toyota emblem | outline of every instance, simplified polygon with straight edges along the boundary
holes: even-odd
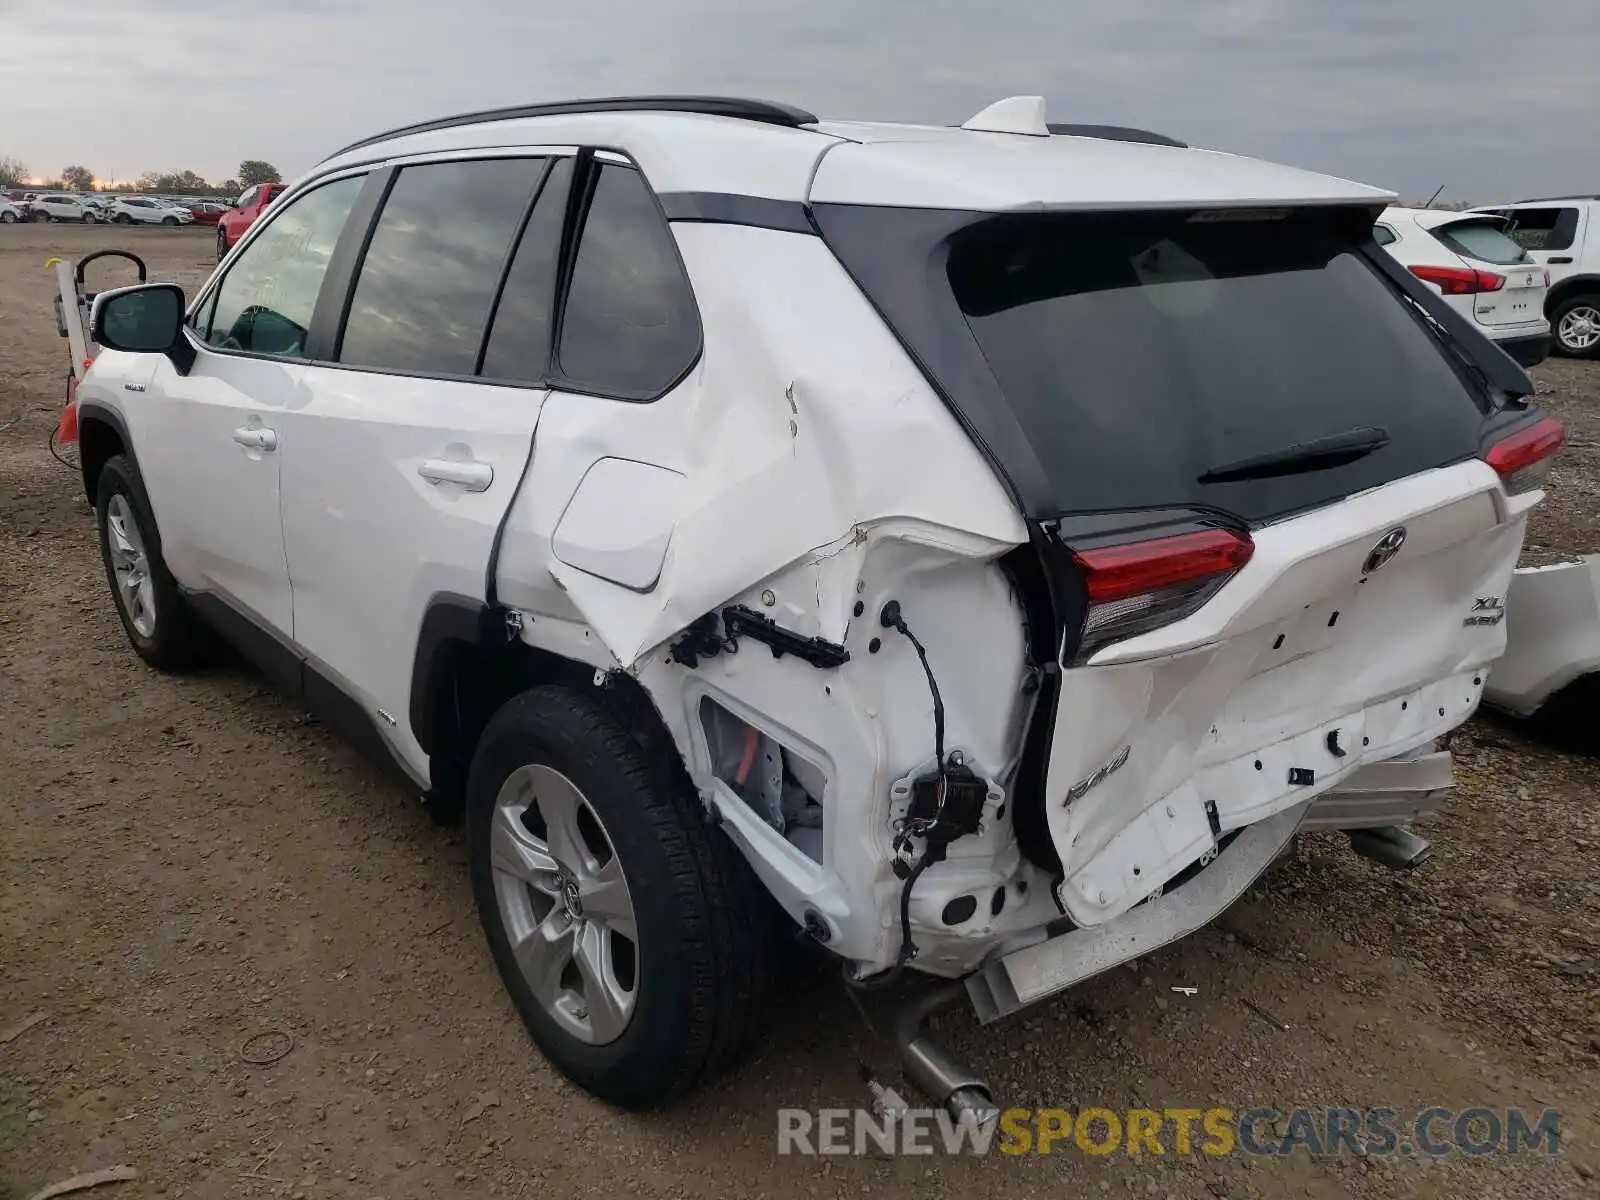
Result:
[[[1406,541],[1406,531],[1404,527],[1395,527],[1386,533],[1374,546],[1367,556],[1362,567],[1362,575],[1368,575],[1380,569],[1396,556]]]

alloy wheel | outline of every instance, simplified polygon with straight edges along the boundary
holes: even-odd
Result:
[[[1557,336],[1563,347],[1570,352],[1580,354],[1589,352],[1600,345],[1600,308],[1587,304],[1581,304],[1566,311],[1562,316],[1557,331]]]
[[[133,628],[140,636],[148,639],[154,635],[157,617],[154,583],[151,577],[149,557],[130,504],[125,496],[118,492],[108,502],[106,520],[110,551],[118,598]]]
[[[496,796],[490,832],[490,850],[497,907],[512,953],[535,999],[563,1030],[586,1044],[603,1045],[615,1041],[626,1029],[637,1004],[637,923],[629,889],[610,838],[597,813],[574,783],[546,766],[528,765],[511,772]]]

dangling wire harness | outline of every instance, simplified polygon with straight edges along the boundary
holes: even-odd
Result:
[[[894,965],[866,980],[852,981],[856,987],[877,988],[893,983],[918,954],[910,932],[910,908],[914,886],[928,868],[945,859],[948,846],[962,836],[978,831],[986,787],[965,764],[947,758],[945,750],[945,707],[925,647],[908,626],[897,600],[886,603],[880,615],[880,624],[906,638],[914,648],[928,682],[933,706],[936,763],[933,777],[916,780],[907,814],[894,840],[894,871],[903,880],[899,908],[901,943]],[[914,840],[923,841],[922,853],[913,860]],[[926,802],[922,799],[931,785],[932,794]]]

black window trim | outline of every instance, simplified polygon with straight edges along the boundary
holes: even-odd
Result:
[[[696,370],[704,355],[704,324],[694,286],[658,194],[631,155],[618,147],[598,145],[575,147],[565,143],[548,146],[489,147],[412,155],[345,167],[305,183],[282,201],[284,208],[312,188],[349,175],[367,174],[369,181],[382,177],[382,194],[376,193],[369,213],[365,188],[343,231],[313,313],[313,333],[307,336],[307,357],[293,361],[305,366],[382,375],[538,391],[554,391],[626,403],[652,403],[672,393]],[[514,380],[455,373],[376,367],[335,361],[359,271],[393,180],[403,168],[437,163],[510,158],[540,158],[552,163],[559,157],[573,157],[575,164],[562,231],[549,357],[543,379]],[[597,170],[596,157],[603,154],[600,164],[636,170],[667,228],[677,262],[694,303],[697,348],[682,371],[662,389],[650,395],[622,395],[593,388],[565,378],[555,361],[572,269]],[[336,337],[313,342],[315,336],[329,333],[317,322],[336,301],[338,318]],[[336,281],[334,272],[349,240],[350,268]],[[531,202],[510,253],[513,257],[532,210]],[[230,354],[284,361],[281,357],[226,350]],[[485,329],[492,331],[499,292]],[[547,168],[533,199],[550,177]],[[313,358],[309,353],[314,345],[325,354]],[[256,223],[245,238],[256,235]],[[199,349],[219,352],[202,343]]]

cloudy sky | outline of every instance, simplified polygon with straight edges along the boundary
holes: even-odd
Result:
[[[824,115],[957,122],[1004,94],[1044,93],[1053,119],[1145,125],[1192,142],[1342,174],[1423,198],[1444,183],[1447,197],[1480,202],[1600,187],[1600,1],[1542,0],[1536,5],[1447,0],[989,0],[958,6],[943,0],[224,0],[0,0],[0,155],[20,158],[39,175],[81,162],[102,178],[128,178],[159,168],[229,178],[242,158],[266,158],[291,177],[349,140],[416,119],[483,107],[573,96],[670,91],[745,94],[791,101]]]

